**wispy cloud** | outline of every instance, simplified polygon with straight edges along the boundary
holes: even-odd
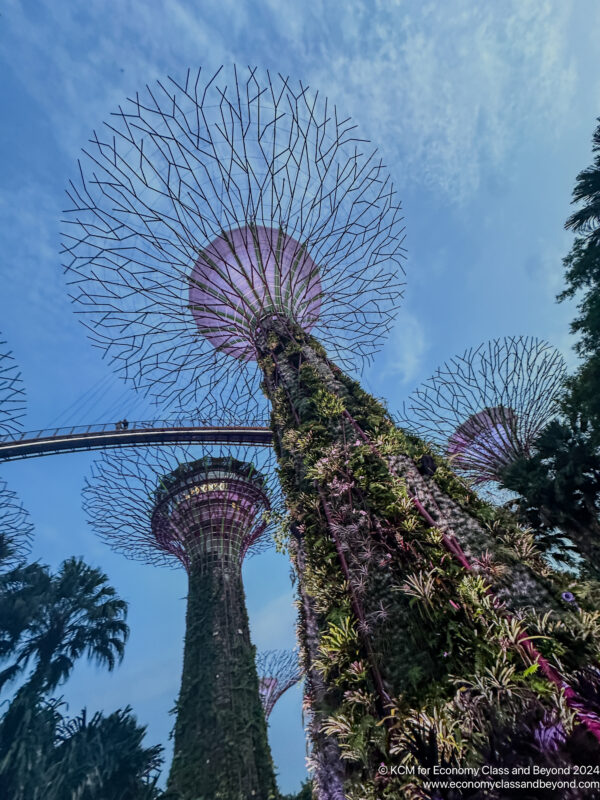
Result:
[[[459,202],[477,190],[483,168],[499,168],[526,130],[559,129],[570,109],[577,75],[574,56],[567,39],[568,22],[573,10],[573,3],[534,2],[474,3],[470,0],[453,0],[445,3],[377,3],[375,12],[364,18],[362,26],[355,10],[341,16],[354,22],[343,30],[342,45],[325,61],[323,70],[311,69],[311,77],[328,88],[340,107],[351,112],[388,157],[401,152],[403,171],[399,178],[402,185],[407,179]]]
[[[408,310],[404,310],[399,317],[377,361],[377,369],[370,369],[366,379],[375,385],[375,391],[378,391],[379,384],[391,380],[395,386],[405,387],[413,383],[422,368],[423,360],[428,348],[426,330],[417,316]]]
[[[222,62],[259,63],[299,78],[330,95],[343,113],[352,113],[363,132],[379,143],[387,158],[403,165],[396,177],[401,186],[410,181],[459,201],[477,189],[483,164],[500,168],[528,122],[537,129],[557,129],[567,117],[577,76],[576,59],[567,37],[570,18],[579,8],[571,2],[512,0],[500,4],[453,0],[443,3],[349,1],[340,15],[338,5],[324,2],[301,6],[296,3],[207,2],[203,4],[174,0],[167,4],[129,0],[110,5],[90,3],[85,8],[69,3],[54,3],[39,10],[36,19],[19,0],[9,0],[2,16],[9,33],[18,41],[22,57],[16,65],[25,86],[62,130],[62,143],[73,155],[91,130],[125,95],[167,73],[181,75],[187,67],[204,63],[209,70]]]

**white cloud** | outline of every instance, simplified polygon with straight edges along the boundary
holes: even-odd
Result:
[[[571,2],[514,2],[478,4],[468,0],[455,0],[441,4],[406,3],[392,9],[382,3],[360,31],[353,29],[342,47],[332,52],[321,68],[311,69],[311,77],[325,86],[340,108],[352,113],[388,157],[400,148],[405,173],[397,176],[401,185],[409,180],[460,201],[477,189],[483,164],[499,168],[521,137],[546,128],[553,136],[568,115],[576,78],[575,58],[567,40],[568,23],[573,7]],[[343,15],[355,20],[357,3]]]
[[[379,382],[393,378],[396,385],[406,386],[412,383],[420,373],[424,356],[428,348],[426,332],[418,317],[409,311],[403,310],[390,334],[382,351],[377,360],[377,370],[371,369],[366,380],[376,384],[375,389],[376,393],[381,394],[383,389],[379,388]]]
[[[209,71],[224,62],[259,63],[300,79],[329,95],[343,114],[353,114],[363,134],[368,134],[392,163],[400,187],[410,181],[460,201],[477,189],[484,163],[499,170],[520,137],[531,135],[532,129],[554,135],[569,114],[577,78],[576,55],[567,38],[572,14],[581,12],[581,4],[535,0],[511,0],[501,4],[454,0],[443,3],[349,1],[340,15],[337,4],[317,3],[308,7],[289,2],[265,4],[246,2],[197,3],[175,0],[165,4],[132,0],[112,4],[108,15],[106,3],[85,4],[57,3],[47,7],[38,21],[31,18],[18,0],[9,0],[3,20],[19,49],[15,67],[27,89],[45,109],[61,134],[62,144],[73,156],[88,134],[124,97],[164,74],[182,75],[187,67],[204,64]]]

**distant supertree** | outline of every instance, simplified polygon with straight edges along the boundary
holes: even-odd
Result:
[[[259,679],[259,689],[266,720],[269,717],[275,705],[281,696],[301,679],[302,673],[296,652],[289,650],[267,650],[258,654],[256,660]]]
[[[454,468],[476,484],[491,482],[502,483],[502,471],[517,459],[530,454],[539,434],[557,413],[560,391],[563,386],[566,369],[564,360],[559,352],[544,341],[529,337],[510,337],[490,341],[455,357],[441,367],[411,395],[404,407],[402,424],[433,444],[450,459]]]
[[[500,603],[487,609],[555,608],[561,599],[554,586],[514,552],[508,556],[456,478],[424,480],[415,463],[425,449],[396,429],[387,411],[339,368],[358,368],[379,348],[399,303],[403,228],[399,203],[383,164],[336,109],[301,85],[251,69],[245,76],[220,71],[205,82],[200,71],[134,96],[91,141],[80,165],[80,179],[70,185],[64,252],[75,299],[94,339],[136,385],[185,407],[192,403],[211,414],[254,413],[261,404],[259,386],[269,401],[280,478],[289,510],[289,548],[298,576],[299,634],[318,800],[364,798],[384,751],[391,756],[410,701],[419,709],[426,698],[452,697],[456,670],[477,670],[490,654],[490,633],[478,628],[487,617],[465,606],[463,572],[484,572]],[[450,658],[448,608],[456,612],[461,640],[472,634],[471,661],[458,646]],[[546,669],[558,692],[563,680]]]
[[[28,553],[33,530],[33,525],[28,513],[22,506],[15,493],[8,489],[6,482],[0,479],[0,570],[9,569],[22,562]],[[21,419],[25,412],[25,394],[19,370],[12,355],[6,348],[6,342],[0,340],[0,437],[5,436],[12,437],[21,430]]]
[[[242,560],[265,544],[271,522],[274,482],[269,470],[269,451],[252,456],[262,462],[260,471],[250,460],[247,448],[209,449],[193,459],[181,449],[155,449],[143,452],[126,450],[116,454],[105,455],[95,464],[84,492],[84,505],[93,529],[115,550],[152,564],[182,564],[187,571],[189,582],[183,671],[174,732],[174,756],[167,788],[180,797],[277,797],[277,792],[262,709],[241,576]]]
[[[0,341],[0,436],[12,436],[21,430],[21,420],[25,412],[25,394],[19,370],[11,352],[7,350],[5,341]]]
[[[10,569],[23,561],[29,552],[30,544],[33,532],[33,524],[28,513],[21,504],[15,493],[8,489],[6,482],[0,479],[0,570]]]

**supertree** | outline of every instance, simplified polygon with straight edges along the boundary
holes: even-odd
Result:
[[[10,490],[5,481],[0,479],[0,569],[9,569],[21,563],[28,553],[33,530],[33,525],[28,513],[21,504],[15,493]],[[0,436],[12,437],[22,429],[21,420],[25,412],[25,394],[19,370],[11,353],[6,347],[6,342],[0,340]]]
[[[275,798],[277,792],[260,698],[258,680],[250,638],[241,571],[244,557],[265,545],[274,518],[273,497],[276,489],[269,471],[269,450],[249,460],[250,450],[235,447],[224,450],[210,447],[194,458],[180,449],[126,450],[109,456],[105,454],[94,466],[84,491],[84,505],[93,529],[115,550],[148,563],[182,565],[188,573],[188,592],[183,670],[174,731],[174,755],[167,788],[176,797]],[[255,464],[262,461],[260,472]]]
[[[4,570],[13,568],[22,562],[28,554],[33,531],[33,524],[28,512],[24,508],[13,491],[9,489],[5,481],[0,479],[0,569]]]
[[[265,718],[268,719],[275,705],[281,696],[301,679],[302,673],[298,660],[298,654],[290,650],[269,650],[258,653],[256,661],[259,678],[259,689]]]
[[[490,341],[453,358],[442,366],[414,392],[404,406],[402,423],[423,438],[431,442],[452,461],[453,467],[475,484],[490,482],[502,484],[504,470],[517,459],[530,454],[540,433],[558,412],[560,395],[566,372],[564,359],[557,350],[544,341],[530,337],[509,337]]]
[[[299,634],[317,794],[321,800],[375,797],[390,790],[386,777],[373,778],[381,759],[400,752],[407,722],[425,708],[431,721],[450,714],[449,726],[466,725],[463,741],[477,740],[457,702],[452,705],[456,674],[474,674],[489,682],[489,671],[536,661],[557,695],[565,683],[520,628],[529,608],[568,614],[546,566],[530,548],[526,556],[490,525],[490,511],[441,463],[424,477],[418,469],[428,445],[396,428],[386,410],[340,369],[357,368],[374,354],[390,324],[399,302],[403,228],[399,204],[385,168],[336,109],[301,85],[251,69],[245,77],[221,71],[204,82],[201,71],[135,95],[83,152],[79,180],[70,186],[64,249],[75,298],[94,339],[137,386],[173,402],[246,413],[260,405],[259,385],[268,399],[280,476],[289,512],[289,547],[298,577]],[[512,648],[500,630],[510,623]],[[461,758],[477,757],[456,745]]]
[[[11,352],[7,350],[5,341],[0,341],[0,436],[12,436],[21,430],[21,420],[25,412],[25,394],[19,370]]]

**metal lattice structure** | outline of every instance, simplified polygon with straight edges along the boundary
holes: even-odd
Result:
[[[8,436],[15,435],[21,431],[22,425],[20,421],[25,413],[25,394],[20,372],[11,352],[7,350],[5,341],[0,341],[0,436]]]
[[[248,447],[223,445],[203,448],[199,457],[186,448],[158,447],[144,450],[126,449],[110,454],[106,453],[95,462],[83,493],[85,510],[95,532],[114,549],[133,559],[160,565],[183,565],[188,571],[193,561],[206,568],[214,561],[224,567],[240,568],[243,558],[269,545],[269,534],[280,503],[277,484],[272,472],[272,452]]]
[[[207,447],[198,454],[181,448],[125,451],[107,455],[94,465],[92,477],[84,488],[84,506],[95,531],[116,550],[150,563],[184,565],[188,575],[186,630],[182,675],[174,733],[174,755],[167,788],[180,797],[267,797],[276,795],[276,784],[261,704],[241,573],[242,559],[268,542],[268,533],[273,520],[275,486],[270,467],[271,452],[249,448]],[[237,742],[233,753],[230,742]]]
[[[10,569],[23,561],[29,553],[31,540],[33,533],[33,524],[28,512],[24,508],[15,493],[9,489],[5,481],[0,479],[0,569]]]
[[[80,179],[71,183],[64,238],[66,266],[77,307],[95,342],[105,350],[135,385],[181,407],[199,407],[207,413],[251,413],[262,406],[255,339],[262,320],[274,316],[299,324],[327,342],[332,356],[346,369],[358,369],[377,351],[399,305],[403,231],[400,207],[382,161],[355,132],[355,126],[323,98],[289,79],[250,69],[243,75],[234,68],[206,77],[203,71],[189,72],[181,82],[171,79],[129,99],[91,140],[80,162]]]
[[[501,482],[501,472],[515,459],[530,453],[539,434],[557,412],[557,406],[566,371],[565,363],[560,353],[546,342],[530,337],[511,337],[491,341],[452,359],[441,367],[413,393],[404,405],[401,424],[432,443],[451,460],[453,467],[474,483]]]
[[[81,160],[79,178],[70,185],[64,241],[65,265],[76,305],[92,337],[136,387],[154,394],[177,412],[218,417],[225,410],[241,419],[265,409],[264,391],[271,404],[275,447],[283,475],[284,441],[290,442],[296,425],[307,423],[325,384],[336,392],[349,392],[340,368],[359,371],[380,347],[398,308],[402,290],[403,222],[394,187],[381,159],[327,100],[288,79],[251,69],[244,74],[223,69],[206,79],[201,71],[150,88],[128,101],[92,139]],[[324,800],[344,798],[344,766],[334,736],[324,732],[324,724],[341,692],[326,685],[316,668],[320,619],[303,583],[303,556],[297,554],[303,657],[306,666],[316,790]],[[311,482],[306,505],[323,511],[322,523],[332,507]],[[306,483],[304,462],[295,471],[287,465],[288,496]],[[217,795],[199,787],[206,776],[197,765],[196,785],[190,784],[190,797]],[[384,688],[372,652],[370,658],[383,717]],[[340,444],[355,434],[347,420],[333,434]],[[185,771],[183,759],[176,756],[174,767],[180,776]],[[154,535],[151,549],[165,557]],[[133,549],[147,552],[147,537]],[[187,764],[198,762],[191,748]],[[333,536],[327,521],[324,539]],[[130,537],[116,534],[121,544]]]
[[[265,716],[268,719],[276,703],[284,693],[301,679],[302,673],[297,652],[289,650],[269,650],[258,653],[256,661],[259,678],[259,689]]]

